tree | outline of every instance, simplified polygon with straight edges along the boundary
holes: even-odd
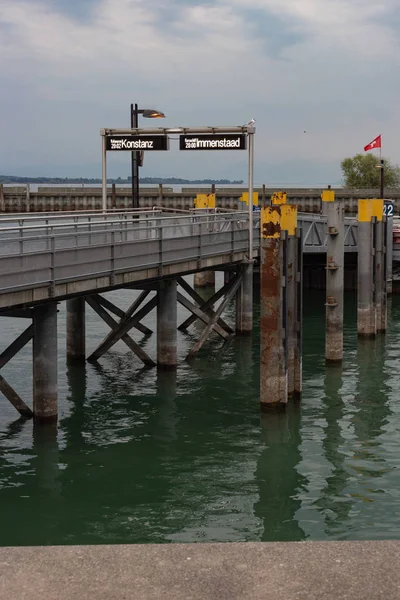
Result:
[[[369,188],[367,189],[379,188],[380,184],[380,159],[372,154],[358,154],[351,158],[345,158],[341,163],[341,168],[345,186],[349,188]],[[400,168],[392,164],[389,159],[384,159],[384,180],[385,188],[390,188],[392,189],[400,187]]]

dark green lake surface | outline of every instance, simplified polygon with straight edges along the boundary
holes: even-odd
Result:
[[[4,398],[0,398],[0,545],[192,542],[220,541],[347,540],[400,538],[400,380],[399,376],[400,300],[392,298],[388,333],[374,341],[356,343],[356,299],[350,295],[346,300],[345,359],[342,368],[326,368],[324,358],[324,296],[306,293],[304,305],[304,392],[301,407],[290,406],[286,415],[259,417],[259,356],[258,305],[256,309],[256,329],[252,340],[237,338],[221,351],[221,343],[216,337],[190,366],[182,360],[199,333],[194,327],[187,335],[179,334],[180,365],[176,375],[143,369],[122,344],[103,357],[98,366],[65,367],[65,311],[60,305],[59,379],[60,383],[60,416],[58,432],[51,428],[33,431],[32,422],[22,422]],[[4,375],[30,403],[32,381],[29,346],[4,369]],[[108,329],[88,310],[87,321],[88,350],[94,349]],[[5,318],[2,322],[2,350],[27,324]],[[133,298],[125,291],[109,295],[125,307]],[[155,334],[144,342],[144,347],[155,357]],[[155,318],[151,315],[145,323],[153,327]],[[234,317],[232,307],[227,319]]]

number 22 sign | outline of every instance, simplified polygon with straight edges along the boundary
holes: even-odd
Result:
[[[389,217],[393,217],[394,215],[394,206],[393,202],[385,202],[384,205],[384,216]]]

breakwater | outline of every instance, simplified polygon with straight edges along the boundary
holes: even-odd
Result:
[[[0,185],[0,212],[12,213],[87,210],[102,210],[101,187],[39,187],[36,192],[30,191],[29,186],[9,187]],[[240,188],[208,188],[182,187],[181,192],[174,192],[171,188],[160,185],[153,188],[141,188],[140,193],[140,208],[149,208],[156,206],[181,210],[188,210],[194,207],[194,201],[197,194],[216,193],[216,205],[221,208],[235,210],[242,207],[241,197],[244,190]],[[288,203],[296,205],[300,212],[321,213],[321,188],[298,188],[287,190]],[[356,214],[358,200],[364,198],[378,198],[378,190],[357,190],[337,189],[336,194],[336,200],[343,203],[345,212],[349,214]],[[132,207],[132,197],[130,188],[124,187],[119,188],[116,184],[108,186],[107,201],[107,209],[128,209]],[[400,214],[400,190],[386,190],[385,196],[394,200],[394,214]],[[261,201],[269,200],[274,193],[280,190],[263,186],[255,188]]]

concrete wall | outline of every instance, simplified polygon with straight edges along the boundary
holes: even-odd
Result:
[[[101,188],[91,188],[69,187],[63,188],[40,187],[37,192],[30,192],[24,187],[3,187],[2,192],[0,187],[0,212],[42,212],[72,210],[98,210],[102,208]],[[194,207],[194,199],[197,193],[210,193],[210,188],[183,188],[181,193],[172,192],[170,188],[165,188],[161,186],[156,188],[142,188],[140,196],[140,206],[150,208],[156,205],[168,208],[185,209],[190,209]],[[321,213],[321,188],[307,189],[287,189],[289,203],[296,204],[301,212]],[[357,212],[357,203],[359,198],[377,197],[378,190],[364,190],[360,191],[337,189],[336,198],[344,203],[345,211],[350,214]],[[243,190],[239,189],[216,189],[218,207],[235,210],[241,207],[240,198]],[[131,208],[131,192],[129,188],[116,188],[114,194],[110,185],[108,191],[108,208],[125,209]],[[400,213],[400,192],[387,190],[386,197],[394,199],[396,215]],[[275,191],[280,191],[272,188],[263,189],[257,188],[260,198],[268,200]]]

